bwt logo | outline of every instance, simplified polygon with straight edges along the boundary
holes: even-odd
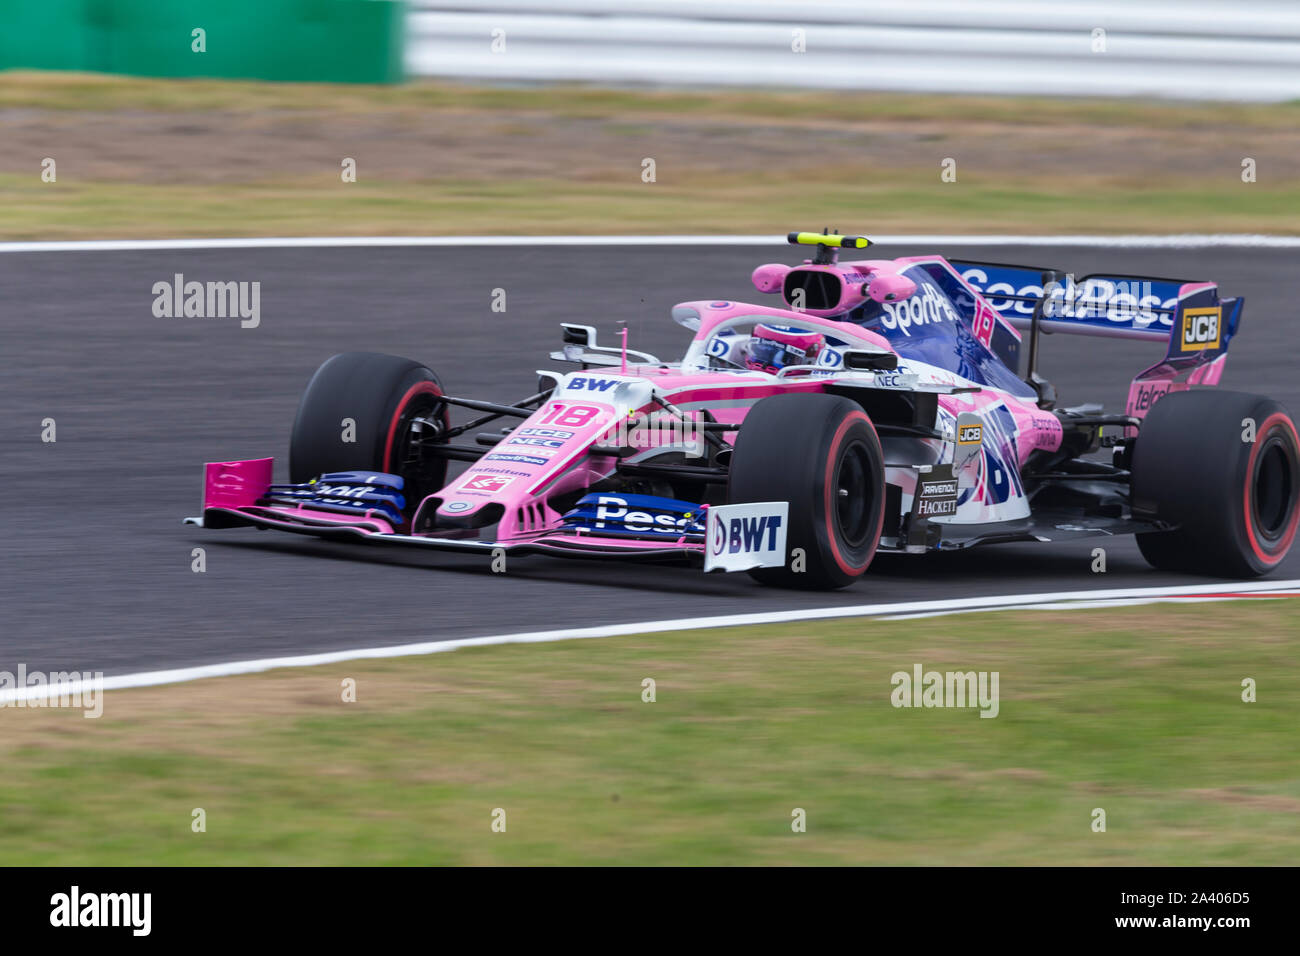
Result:
[[[621,384],[616,380],[611,380],[583,377],[579,376],[569,380],[565,387],[565,391],[584,390],[604,392]]]
[[[716,524],[712,546],[715,554],[729,553],[736,554],[775,549],[777,536],[783,522],[782,517],[773,515],[750,517],[738,517]],[[766,534],[767,544],[763,543]]]

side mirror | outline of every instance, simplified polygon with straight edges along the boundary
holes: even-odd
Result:
[[[596,347],[596,330],[592,326],[569,323],[561,323],[564,344]]]
[[[791,270],[789,266],[777,263],[771,263],[759,266],[752,273],[751,280],[756,289],[761,293],[781,293],[786,276]]]
[[[671,316],[676,323],[692,331],[698,331],[701,325],[701,317],[699,311],[694,307],[682,305],[672,307]]]
[[[896,274],[879,274],[872,277],[863,287],[864,294],[877,303],[889,303],[906,300],[916,292],[916,283],[904,276]]]
[[[846,369],[852,371],[892,371],[898,368],[898,356],[891,352],[878,352],[856,349],[846,349],[843,354],[843,362]]]

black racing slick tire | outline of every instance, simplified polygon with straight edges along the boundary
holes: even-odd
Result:
[[[1145,559],[1157,569],[1235,578],[1253,577],[1268,573],[1285,558],[1295,538],[1300,511],[1300,445],[1295,424],[1281,405],[1267,397],[1208,388],[1168,394],[1158,400],[1145,417],[1134,445],[1132,463],[1132,501],[1134,513],[1172,524],[1175,530],[1137,534],[1137,543]]]
[[[408,520],[424,497],[440,489],[446,481],[447,459],[429,455],[426,445],[418,440],[411,421],[417,417],[436,420],[447,426],[447,407],[440,399],[444,393],[438,378],[428,367],[409,359],[377,353],[352,352],[335,355],[321,365],[309,382],[300,401],[291,436],[289,460],[290,481],[297,483],[307,482],[325,473],[358,470],[376,471],[402,476]],[[351,431],[346,431],[346,420],[351,420]]]
[[[787,561],[784,567],[754,569],[748,573],[763,585],[805,589],[832,589],[846,587],[863,575],[876,553],[884,518],[885,486],[883,455],[875,427],[859,405],[843,397],[816,393],[776,395],[760,400],[748,413],[738,434],[730,464],[728,502],[733,504],[772,501],[788,501]]]

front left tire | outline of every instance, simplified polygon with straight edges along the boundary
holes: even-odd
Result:
[[[842,397],[817,393],[776,395],[760,400],[748,413],[737,436],[730,467],[728,503],[783,501],[789,502],[788,559],[784,567],[752,569],[751,576],[764,585],[804,589],[834,589],[849,586],[865,573],[876,552],[884,520],[885,486],[883,455],[877,434],[869,417],[857,403]]]

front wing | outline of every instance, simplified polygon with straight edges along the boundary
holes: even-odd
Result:
[[[334,486],[312,498],[300,498],[272,483],[273,458],[207,464],[203,516],[186,518],[186,523],[212,529],[242,527],[284,531],[327,539],[373,544],[389,544],[451,552],[497,555],[541,555],[703,565],[706,570],[738,570],[784,564],[787,527],[775,533],[788,514],[785,501],[707,507],[706,533],[661,534],[653,538],[594,530],[588,513],[576,508],[572,514],[586,516],[586,526],[551,527],[514,535],[505,540],[482,540],[478,529],[445,529],[423,534],[407,534],[385,502],[395,496],[381,484],[355,485],[351,495]],[[907,537],[882,543],[881,551],[910,552],[963,549],[981,544],[1022,541],[1049,542],[1085,537],[1123,535],[1165,527],[1157,522],[1125,516],[1087,516],[1075,511],[1052,512],[1049,508],[1019,520],[962,525],[916,520]],[[398,480],[390,476],[372,474],[368,480]],[[686,503],[665,500],[667,504],[680,506]]]
[[[428,549],[466,553],[526,555],[535,554],[570,557],[611,558],[661,562],[704,563],[704,542],[680,536],[651,540],[604,536],[577,530],[550,530],[518,535],[507,541],[482,540],[468,536],[478,532],[450,529],[430,534],[403,534],[386,509],[357,506],[328,510],[311,502],[287,503],[273,493],[272,458],[212,463],[206,466],[203,516],[186,518],[184,523],[212,529],[242,527],[282,531],[350,542],[404,545]]]

